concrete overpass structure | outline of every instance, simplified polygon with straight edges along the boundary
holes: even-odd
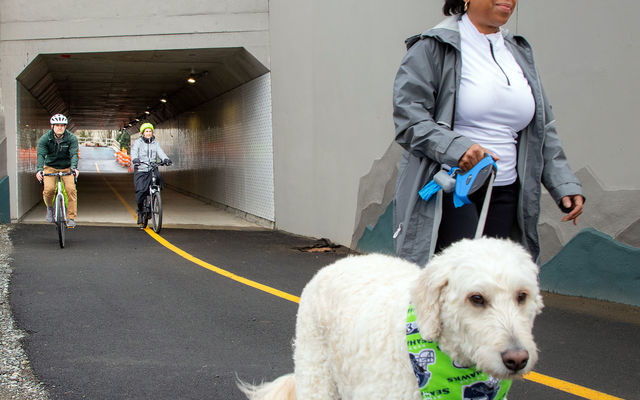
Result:
[[[129,129],[133,132],[146,119],[158,125],[157,136],[176,164],[166,175],[167,181],[185,192],[261,218],[275,228],[306,236],[321,237],[355,248],[389,249],[390,239],[388,215],[400,150],[392,143],[391,90],[396,69],[404,52],[404,39],[441,21],[442,0],[411,0],[400,2],[369,2],[326,0],[230,0],[165,2],[112,0],[108,2],[65,0],[58,2],[1,0],[0,23],[0,178],[4,177],[6,203],[10,220],[18,220],[40,200],[40,189],[33,179],[35,140],[46,131],[49,115],[59,111],[69,115],[72,129]],[[593,0],[520,2],[508,28],[526,36],[534,46],[540,72],[555,110],[568,158],[586,187],[587,209],[578,228],[559,222],[560,214],[547,196],[543,200],[543,261],[548,260],[583,228],[594,228],[623,243],[640,248],[639,170],[631,163],[640,144],[635,115],[640,82],[634,78],[640,63],[638,32],[633,28],[640,4],[632,0],[601,2]],[[187,75],[196,74],[197,84],[186,84]]]

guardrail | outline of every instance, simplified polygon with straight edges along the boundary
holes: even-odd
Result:
[[[88,138],[84,137],[82,138],[78,138],[78,144],[83,145],[87,147],[109,147],[113,148],[116,152],[120,150],[120,146],[119,142],[114,139],[110,138],[95,140],[92,138]]]

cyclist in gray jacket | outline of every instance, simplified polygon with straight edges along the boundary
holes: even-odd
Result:
[[[132,164],[135,166],[134,179],[136,202],[138,206],[137,215],[137,223],[142,225],[142,213],[144,209],[144,201],[151,182],[151,162],[157,163],[161,162],[166,165],[171,165],[172,161],[168,157],[156,140],[153,134],[154,128],[151,123],[145,123],[140,126],[141,137],[134,141],[131,152]],[[161,186],[162,181],[158,182]]]
[[[459,23],[463,14],[472,3],[460,1],[446,1],[457,5],[460,9],[434,28],[407,40],[408,50],[399,68],[394,85],[394,120],[396,128],[396,142],[405,149],[400,165],[394,202],[394,234],[396,255],[424,266],[436,250],[443,202],[441,192],[427,203],[418,196],[418,192],[444,165],[458,166],[469,149],[476,145],[474,141],[456,131],[454,125],[462,65]],[[540,212],[541,183],[547,189],[560,208],[568,213],[562,220],[575,220],[582,211],[583,198],[580,183],[570,168],[556,131],[554,117],[537,72],[531,47],[523,37],[511,34],[503,30],[504,42],[520,67],[529,84],[535,104],[533,117],[528,126],[518,132],[516,169],[519,185],[516,209],[516,216],[511,238],[523,244],[537,261],[539,255],[538,220]]]

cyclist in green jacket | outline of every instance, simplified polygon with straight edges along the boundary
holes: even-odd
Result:
[[[36,177],[40,182],[44,181],[43,199],[47,208],[46,217],[46,222],[53,222],[53,203],[56,186],[56,178],[52,176],[43,176],[43,173],[68,172],[73,171],[76,178],[79,174],[77,169],[78,159],[78,142],[76,136],[66,130],[68,119],[63,114],[56,114],[50,118],[51,130],[39,139],[37,147],[37,168]],[[75,221],[77,214],[77,192],[74,177],[70,175],[62,177],[67,195],[68,215],[67,227],[71,228],[75,227]]]

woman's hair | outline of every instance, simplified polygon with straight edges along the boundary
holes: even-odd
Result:
[[[463,14],[464,12],[464,1],[462,0],[445,0],[444,2],[443,11],[444,15],[448,16],[452,15]]]

